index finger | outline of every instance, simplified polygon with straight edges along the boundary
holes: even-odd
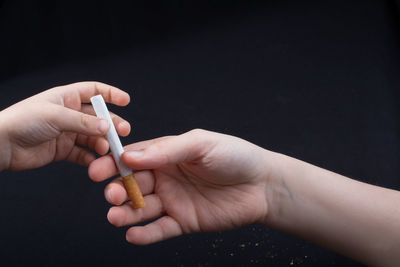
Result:
[[[90,98],[96,95],[100,95],[104,98],[105,102],[111,103],[120,106],[126,106],[130,102],[130,98],[129,94],[113,86],[99,82],[91,81],[89,82],[81,82],[70,84],[63,87],[67,90],[77,90],[80,96],[81,102],[86,103],[90,103]]]
[[[118,174],[118,170],[113,158],[111,154],[108,154],[97,159],[92,162],[89,166],[88,172],[89,176],[93,181],[100,182],[112,177]],[[149,140],[134,143],[124,147],[124,151],[133,150],[140,150],[144,149],[150,145],[159,141],[164,140],[171,138],[171,136],[167,136]]]

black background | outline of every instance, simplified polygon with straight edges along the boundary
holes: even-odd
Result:
[[[368,1],[329,0],[321,1],[271,0],[260,3],[253,1],[134,1],[125,3],[93,1],[70,2],[16,1],[0,1],[0,67],[1,109],[48,88],[78,81],[97,80],[118,86],[131,94],[133,101],[127,108],[112,108],[132,123],[132,134],[122,140],[124,144],[160,136],[181,133],[194,128],[203,128],[238,136],[271,150],[281,152],[353,178],[381,186],[400,189],[399,170],[399,78],[399,10],[395,1]],[[108,206],[103,197],[104,183],[95,184],[88,179],[86,169],[63,161],[35,170],[20,172],[2,172],[0,182],[0,261],[5,265],[168,266],[359,266],[355,262],[291,236],[253,225],[229,232],[188,235],[145,247],[132,246],[125,241],[125,229],[116,229],[106,221]]]

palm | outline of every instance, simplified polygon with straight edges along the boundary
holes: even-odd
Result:
[[[78,135],[74,133],[65,132],[63,133],[54,133],[53,136],[48,136],[35,140],[19,140],[19,142],[15,142],[12,148],[12,156],[10,168],[11,170],[30,169],[40,167],[48,164],[54,161],[66,160],[73,150],[76,146],[76,140]]]
[[[24,117],[21,113],[20,127],[14,127],[11,136],[13,136],[12,145],[12,154],[10,169],[14,170],[29,169],[40,167],[54,161],[66,160],[70,156],[74,149],[77,150],[81,149],[76,145],[78,134],[71,132],[66,132],[54,126],[47,118],[47,114],[42,112],[43,108],[39,109],[35,106],[30,106],[23,102],[15,105],[10,108],[16,112],[22,112],[26,113],[37,114],[30,117]],[[73,110],[80,111],[81,106],[79,97],[74,97],[64,106]],[[49,110],[52,105],[47,104]],[[51,104],[61,104],[56,102]],[[23,109],[24,105],[27,108]],[[47,110],[45,105],[44,110]]]
[[[267,203],[265,199],[265,172],[264,165],[259,163],[263,155],[262,149],[243,140],[228,136],[200,130],[189,132],[181,135],[150,140],[130,145],[126,148],[133,151],[122,154],[122,158],[125,163],[132,168],[138,170],[135,175],[146,201],[147,205],[142,209],[134,210],[129,203],[120,205],[127,200],[127,194],[119,177],[108,185],[105,191],[106,198],[109,202],[118,206],[112,207],[108,214],[108,221],[117,226],[125,226],[159,218],[143,226],[135,226],[130,228],[127,233],[128,241],[137,244],[147,244],[170,238],[182,234],[203,231],[214,231],[230,229],[247,224],[261,221],[267,213]],[[117,170],[111,156],[106,156],[94,161],[89,168],[89,174],[92,179],[99,181],[104,180],[116,174]],[[137,152],[144,149],[144,153]]]
[[[258,186],[243,182],[231,185],[220,183],[216,183],[218,174],[205,171],[199,171],[187,164],[182,164],[154,171],[155,179],[155,192],[161,200],[166,214],[175,219],[186,233],[204,231],[214,231],[233,228],[256,221],[264,212],[264,207],[258,204],[263,202],[263,194]]]

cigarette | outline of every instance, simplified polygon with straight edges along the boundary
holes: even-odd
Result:
[[[102,96],[100,94],[95,96],[91,97],[91,102],[97,116],[98,117],[107,120],[110,126],[109,130],[106,135],[106,137],[110,145],[113,157],[120,173],[123,178],[123,183],[128,195],[134,209],[138,209],[144,207],[146,204],[142,194],[133,173],[131,169],[126,166],[121,160],[121,156],[124,151],[122,145],[110,116],[109,112]]]

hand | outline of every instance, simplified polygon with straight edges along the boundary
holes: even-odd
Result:
[[[127,105],[130,99],[128,94],[114,87],[99,82],[82,82],[53,88],[24,100],[0,112],[0,137],[2,141],[0,169],[19,170],[36,168],[55,161],[65,160],[87,166],[95,157],[93,153],[83,147],[87,147],[102,155],[108,152],[109,146],[108,142],[103,136],[109,128],[107,121],[97,118],[91,105],[81,104],[90,102],[90,97],[101,93],[107,102],[121,106]],[[118,134],[125,136],[131,131],[129,123],[117,116],[112,115]]]
[[[117,205],[109,210],[108,219],[114,226],[126,226],[153,219],[158,219],[143,226],[133,226],[127,232],[126,237],[129,242],[140,245],[144,245],[163,240],[183,234],[192,232],[225,230],[235,228],[243,225],[262,221],[267,214],[268,208],[266,197],[266,181],[267,167],[265,163],[267,155],[264,149],[236,137],[200,130],[194,130],[178,136],[165,137],[133,144],[127,147],[122,159],[131,168],[137,170],[135,176],[147,202],[146,207],[136,210],[132,209],[129,202],[122,205],[127,199],[127,195],[120,178],[116,179],[107,186],[105,190],[106,199],[112,204]],[[89,167],[89,176],[95,181],[102,181],[117,174],[117,170],[112,157],[108,155],[93,161]]]

